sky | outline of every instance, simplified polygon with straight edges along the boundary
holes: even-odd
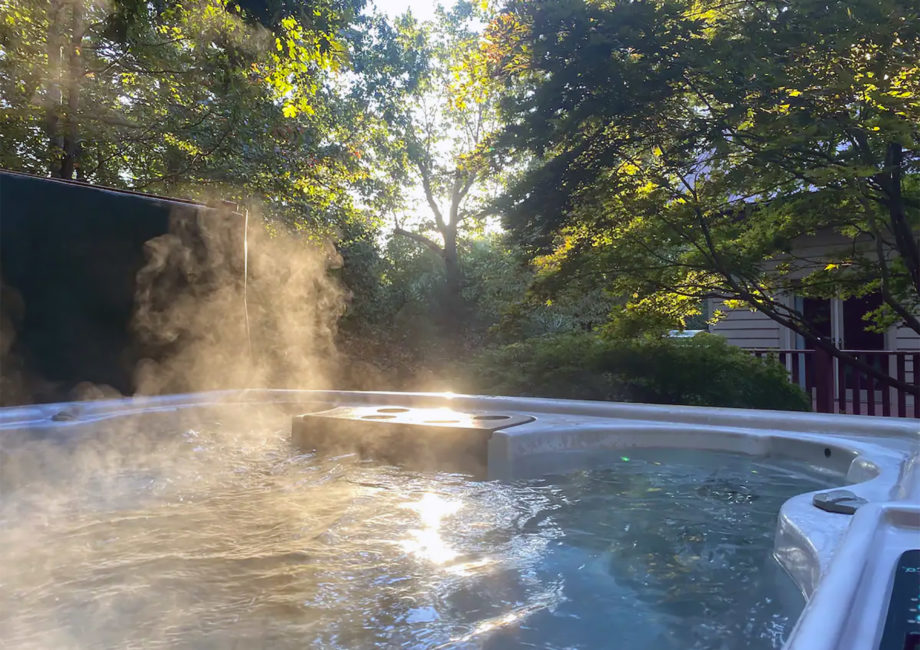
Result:
[[[371,0],[380,11],[392,17],[403,14],[406,10],[411,8],[413,15],[420,20],[425,20],[431,18],[438,3],[437,0]]]

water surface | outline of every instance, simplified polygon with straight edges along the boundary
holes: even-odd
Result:
[[[779,648],[803,606],[802,598],[771,557],[776,514],[783,501],[795,494],[830,486],[834,482],[803,465],[714,453],[671,451],[617,453],[599,459],[598,467],[564,475],[505,483],[472,481],[461,475],[410,472],[350,457],[317,458],[289,448],[287,417],[227,411],[164,428],[156,417],[130,425],[99,424],[93,434],[64,445],[47,441],[5,446],[0,488],[0,637],[10,648],[468,648],[653,648],[657,650]]]

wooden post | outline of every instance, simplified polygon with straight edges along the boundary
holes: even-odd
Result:
[[[815,400],[817,411],[823,413],[834,413],[834,385],[833,358],[824,350],[820,348],[816,348],[813,355],[814,367],[814,377],[816,393]]]

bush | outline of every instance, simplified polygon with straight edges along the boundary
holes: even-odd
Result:
[[[757,359],[747,352],[726,343],[721,337],[706,334],[684,339],[658,339],[606,340],[590,334],[570,334],[533,339],[486,351],[477,356],[467,367],[467,390],[474,393],[658,403],[807,411],[811,401],[799,387],[790,383],[784,368],[775,361]]]

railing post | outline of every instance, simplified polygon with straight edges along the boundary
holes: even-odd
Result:
[[[833,361],[831,355],[821,348],[815,348],[813,356],[813,369],[816,395],[815,396],[815,404],[817,412],[828,413],[834,413],[834,384]]]

